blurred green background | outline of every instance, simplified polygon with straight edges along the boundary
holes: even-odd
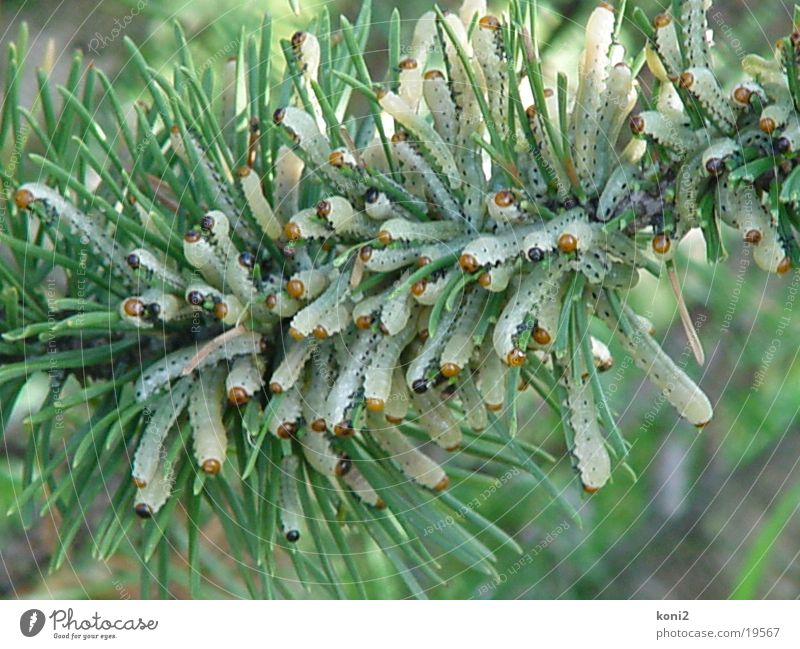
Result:
[[[618,469],[613,482],[588,502],[576,488],[556,419],[539,402],[527,402],[520,434],[560,458],[551,474],[581,509],[583,528],[569,522],[523,474],[507,476],[490,465],[472,467],[486,478],[469,490],[453,482],[463,502],[474,498],[480,513],[497,520],[524,546],[523,556],[500,550],[499,579],[490,580],[441,558],[448,585],[435,587],[428,595],[443,598],[704,598],[753,597],[794,598],[800,594],[800,476],[797,413],[800,402],[800,366],[797,362],[800,316],[796,312],[800,273],[774,278],[752,268],[746,251],[728,237],[729,261],[716,267],[705,266],[701,243],[688,238],[681,250],[680,265],[685,295],[706,350],[707,364],[701,368],[692,360],[676,314],[674,297],[665,282],[644,281],[631,298],[639,311],[650,316],[670,353],[699,381],[716,405],[716,418],[701,432],[682,422],[617,349],[615,365],[604,377],[624,432],[633,445],[629,463],[638,479]],[[139,92],[136,78],[127,67],[122,34],[139,42],[150,59],[168,66],[173,55],[171,19],[178,18],[184,25],[200,62],[219,66],[236,48],[241,27],[255,28],[263,11],[273,13],[280,38],[308,25],[321,3],[299,0],[299,16],[287,0],[188,0],[173,2],[134,0],[66,0],[62,2],[6,1],[0,5],[0,37],[4,48],[23,20],[29,22],[33,55],[46,56],[51,38],[55,78],[63,77],[72,50],[80,48],[109,74],[133,101]],[[50,520],[23,531],[16,517],[4,517],[18,491],[24,436],[7,430],[0,468],[0,597],[57,597],[134,598],[138,596],[138,563],[132,554],[123,554],[107,565],[96,563],[79,549],[92,543],[88,527],[66,566],[50,575],[42,567],[58,542],[58,520]],[[746,52],[768,53],[775,39],[791,30],[791,7],[780,2],[730,1],[716,3],[711,18],[724,82],[740,78],[739,61]],[[541,40],[547,55],[547,72],[573,72],[583,23],[595,4],[587,1],[541,0]],[[208,545],[220,543],[216,556],[208,558],[203,593],[210,597],[246,596],[218,529],[208,529]],[[363,540],[353,539],[353,548],[374,580],[367,588],[374,598],[402,596],[402,585],[386,560]],[[393,2],[376,2],[368,59],[376,71],[385,69],[384,43]],[[400,5],[408,39],[415,18],[430,7],[429,1],[405,0]],[[327,2],[332,12],[353,18],[360,8],[357,0]],[[643,46],[634,26],[627,21],[624,42],[634,53]],[[628,0],[654,16],[664,2]],[[182,567],[185,540],[177,536],[173,561]],[[167,585],[174,597],[186,596],[185,583]],[[35,89],[32,76],[23,85],[27,104]],[[461,2],[443,1],[442,7],[455,10]],[[90,503],[80,515],[92,519]],[[321,595],[313,589],[297,596]]]

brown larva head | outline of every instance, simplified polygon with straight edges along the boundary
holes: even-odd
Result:
[[[327,425],[325,419],[319,418],[311,422],[311,428],[314,432],[321,433],[327,431]]]
[[[302,31],[296,31],[291,38],[291,43],[293,47],[298,48],[304,43],[307,37],[307,33]]]
[[[526,360],[526,356],[525,352],[517,348],[513,348],[507,355],[506,360],[508,364],[513,367],[519,367],[523,365]]]
[[[747,231],[744,235],[744,241],[750,244],[757,245],[762,239],[762,232],[756,229],[752,229]]]
[[[490,272],[484,272],[479,276],[477,281],[480,286],[484,288],[489,288],[492,283],[492,277]]]
[[[269,294],[265,300],[266,305],[269,310],[273,310],[277,305],[278,300],[277,295],[273,293],[274,294]]]
[[[501,23],[495,16],[489,15],[481,17],[478,24],[480,28],[495,31],[501,29]]]
[[[371,315],[361,315],[356,318],[355,324],[357,328],[361,330],[368,330],[371,326],[373,321]]]
[[[578,240],[572,233],[563,233],[558,237],[557,245],[560,251],[567,254],[575,252],[578,247]]]
[[[305,337],[300,331],[295,328],[291,327],[290,327],[288,331],[289,334],[294,340],[299,341],[303,340]]]
[[[281,394],[283,392],[283,388],[282,387],[279,383],[275,382],[271,382],[269,385],[270,392],[277,395],[277,394]]]
[[[276,431],[279,438],[284,439],[291,439],[295,434],[297,430],[297,425],[293,422],[287,421],[281,423],[278,427]]]
[[[296,241],[301,239],[302,234],[299,226],[294,222],[289,221],[285,224],[284,229],[284,233],[288,240],[292,241]]]
[[[329,337],[329,333],[325,327],[320,324],[315,327],[312,331],[312,335],[319,340],[324,340]]]
[[[657,29],[663,28],[668,26],[672,21],[671,15],[663,13],[656,16],[653,20],[653,26]]]
[[[599,487],[592,487],[585,484],[583,484],[583,489],[586,493],[591,494],[593,494],[599,491]]]
[[[125,300],[123,304],[123,309],[125,314],[130,317],[140,317],[144,314],[145,306],[141,299],[136,297],[132,297]]]
[[[274,111],[273,116],[273,120],[275,124],[281,124],[285,116],[286,112],[285,108],[279,108]]]
[[[432,69],[427,71],[426,71],[424,75],[424,79],[429,80],[434,80],[438,79],[442,80],[446,78],[443,72],[437,69]]]
[[[336,424],[335,424],[333,429],[334,433],[338,437],[350,437],[354,435],[354,431],[352,427],[352,423],[347,421],[342,421]]]
[[[195,230],[190,230],[186,232],[184,237],[184,241],[191,244],[196,243],[202,239],[201,234]]]
[[[295,278],[288,281],[286,286],[286,290],[289,295],[293,298],[298,299],[304,295],[305,289],[304,283],[298,278]]]
[[[494,201],[497,206],[501,208],[506,208],[511,206],[517,201],[512,191],[507,189],[505,190],[501,190],[496,193],[494,197]]]
[[[143,480],[138,478],[134,478],[133,480],[134,484],[137,488],[138,489],[144,489],[147,485],[146,481]]]
[[[323,219],[327,219],[330,214],[332,209],[330,201],[326,200],[322,200],[317,203],[316,209],[316,215]]]
[[[462,368],[454,363],[446,363],[441,366],[440,370],[443,375],[447,378],[452,378],[456,376],[460,373]]]
[[[427,280],[422,279],[412,284],[411,288],[411,292],[414,296],[418,297],[422,296],[425,292],[427,287]]]
[[[237,170],[237,175],[241,178],[248,177],[251,172],[251,168],[247,166],[240,166]]]
[[[231,405],[243,405],[249,401],[250,397],[244,389],[240,386],[234,386],[229,390],[228,395],[228,400]]]
[[[203,462],[202,467],[203,472],[208,475],[218,475],[221,469],[221,464],[219,460],[215,459],[208,459]]]
[[[791,259],[787,256],[788,257],[784,257],[778,265],[776,272],[781,275],[785,274],[791,269],[792,265]]]
[[[693,73],[686,71],[681,73],[679,77],[679,83],[680,87],[688,89],[694,84],[695,79]]]
[[[335,150],[330,153],[329,158],[329,162],[333,167],[340,168],[344,166],[345,162],[345,158],[343,152],[339,150]]]
[[[392,135],[391,139],[392,143],[396,143],[403,142],[408,140],[408,133],[402,130],[398,130]]]
[[[378,497],[375,502],[374,507],[379,510],[382,510],[386,508],[386,503],[382,498]]]
[[[455,452],[459,450],[461,446],[461,442],[459,442],[445,448],[446,452]]]
[[[536,326],[535,326],[532,333],[532,336],[535,342],[540,345],[546,345],[550,343],[552,339],[551,335],[546,329]]]
[[[359,251],[359,257],[362,262],[366,263],[371,259],[373,252],[373,248],[368,245],[364,245]]]
[[[532,120],[536,118],[537,114],[537,111],[536,106],[532,104],[527,107],[525,111],[528,120]]]
[[[463,253],[459,258],[459,264],[462,269],[467,272],[472,273],[476,272],[480,267],[480,266],[476,258],[472,255],[468,253]]]
[[[366,409],[371,412],[380,412],[384,410],[385,404],[384,399],[374,398],[367,398],[365,401],[366,405]]]
[[[429,331],[427,328],[423,328],[425,329],[420,330],[417,335],[420,340],[424,342],[425,341],[429,338]]]
[[[770,134],[774,132],[777,127],[776,122],[772,118],[768,117],[764,117],[759,120],[759,128],[765,133]]]
[[[214,305],[213,312],[214,316],[220,320],[223,320],[227,315],[229,310],[227,305],[223,302],[219,302]]]
[[[653,251],[658,254],[663,255],[668,253],[671,247],[671,241],[669,237],[664,233],[660,233],[653,237],[651,244]]]
[[[377,237],[378,240],[382,245],[387,246],[392,243],[393,239],[391,233],[386,230],[382,230],[378,232]]]
[[[645,125],[644,119],[639,115],[635,115],[630,118],[629,122],[630,128],[633,134],[640,134],[644,131]]]
[[[434,485],[433,490],[439,492],[444,491],[449,485],[449,479],[445,474],[441,480]]]
[[[753,93],[752,90],[744,86],[738,86],[733,90],[732,95],[734,101],[742,105],[748,105],[750,102]]]
[[[418,65],[418,61],[410,56],[406,58],[399,61],[398,66],[400,70],[412,70],[417,69]]]

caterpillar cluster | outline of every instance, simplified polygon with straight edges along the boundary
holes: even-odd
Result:
[[[786,273],[796,252],[784,216],[798,207],[796,154],[800,135],[786,68],[797,60],[796,39],[788,39],[772,61],[750,56],[743,63],[750,78],[726,94],[712,71],[705,0],[683,1],[681,16],[657,16],[647,40],[646,61],[658,81],[649,109],[631,115],[643,94],[632,61],[615,37],[618,15],[605,3],[590,15],[571,103],[553,87],[535,88],[535,59],[526,58],[529,37],[516,21],[520,4],[508,15],[488,15],[485,2],[468,0],[459,14],[426,13],[417,23],[409,52],[381,87],[354,83],[380,117],[369,129],[344,127],[347,105],[332,105],[321,91],[320,40],[313,32],[295,33],[289,47],[296,93],[287,104],[274,107],[271,126],[251,117],[246,155],[235,164],[178,111],[157,135],[175,169],[188,169],[203,190],[195,201],[204,209],[189,213],[180,253],[142,246],[120,251],[103,228],[52,187],[27,183],[17,191],[17,207],[60,218],[88,239],[130,292],[118,304],[119,319],[137,330],[162,330],[172,342],[167,354],[151,354],[135,387],[135,399],[155,412],[143,425],[132,464],[137,514],[151,517],[169,500],[175,455],[168,453],[170,431],[188,420],[196,466],[210,477],[223,471],[230,445],[226,421],[248,410],[281,447],[279,506],[286,541],[300,539],[304,504],[297,491],[308,467],[376,509],[388,501],[343,449],[351,438],[373,442],[409,481],[438,493],[448,487],[448,475],[432,455],[405,433],[420,426],[433,444],[452,454],[513,409],[518,384],[527,387],[535,373],[556,396],[576,472],[585,490],[592,493],[606,484],[627,447],[614,438],[596,375],[613,364],[607,342],[589,334],[589,319],[601,321],[681,416],[698,428],[712,420],[712,404],[697,384],[660,348],[647,321],[624,304],[625,293],[636,285],[641,274],[669,264],[683,235],[699,226],[707,237],[721,222],[741,232],[760,268]],[[256,143],[269,128],[276,143],[268,165]],[[201,339],[187,344],[184,333],[201,321]],[[437,43],[444,60],[427,59]],[[760,161],[768,156],[778,161],[766,169]]]

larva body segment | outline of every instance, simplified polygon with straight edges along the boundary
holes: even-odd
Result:
[[[316,268],[312,268],[299,271],[292,275],[287,283],[287,291],[293,299],[309,301],[314,299],[322,293],[327,287],[329,283],[329,273]]]
[[[186,233],[183,242],[183,251],[188,263],[200,272],[204,279],[210,284],[217,287],[222,286],[224,279],[224,266],[211,244],[196,231],[191,230]]]
[[[353,344],[346,348],[346,356],[326,401],[326,420],[329,428],[338,436],[347,436],[352,434],[354,423],[352,418],[354,409],[363,397],[363,385],[364,377],[375,347],[380,339],[381,334],[368,331],[362,331],[356,334]]]
[[[316,345],[308,366],[307,379],[303,393],[302,410],[306,422],[314,433],[324,432],[327,428],[326,415],[325,409],[329,392],[335,380],[336,364],[334,357],[334,345],[332,341],[324,341]]]
[[[292,215],[298,211],[298,190],[305,164],[302,159],[287,146],[281,145],[276,155],[274,178],[274,195],[280,197],[275,205],[275,209],[281,220],[285,221]]]
[[[138,488],[134,497],[134,511],[142,518],[149,518],[155,515],[167,501],[171,494],[173,481],[172,464],[165,458],[161,458],[151,479],[144,488]]]
[[[229,403],[236,405],[243,405],[261,391],[264,385],[263,375],[267,364],[261,355],[244,355],[236,358],[233,362],[225,381],[225,389]]]
[[[293,215],[284,227],[284,232],[287,238],[291,241],[320,241],[325,240],[331,237],[332,231],[326,221],[318,217],[316,208],[307,208],[298,212]]]
[[[409,326],[404,328],[400,333],[388,337],[378,344],[366,370],[364,381],[364,396],[367,409],[373,412],[383,411],[391,396],[392,384],[392,378],[396,370],[400,368],[400,355],[416,334],[413,328]]]
[[[624,62],[611,67],[599,120],[598,132],[593,145],[593,155],[596,165],[588,179],[587,184],[593,195],[602,192],[611,169],[619,165],[615,148],[623,126],[638,98],[631,69]]]
[[[452,415],[448,407],[434,394],[430,392],[423,394],[412,394],[412,402],[416,411],[418,420],[425,429],[434,443],[450,453],[459,449],[463,439],[462,431]]]
[[[680,85],[688,90],[693,97],[698,100],[702,107],[723,131],[729,132],[735,127],[735,116],[727,94],[723,90],[711,69],[704,67],[691,67],[680,75]]]
[[[348,292],[345,286],[340,285],[341,278],[337,275],[329,284],[323,293],[315,300],[298,311],[291,320],[290,333],[296,340],[312,335],[317,327],[321,326],[325,327],[325,332],[320,331],[320,337],[324,338],[340,330],[344,325],[342,318],[346,318],[349,311],[344,303],[348,296]]]
[[[429,306],[434,305],[448,286],[452,278],[454,273],[461,273],[456,267],[450,267],[440,271],[436,272],[430,275],[424,280],[413,285],[411,290],[414,300],[419,304]]]
[[[448,486],[449,481],[443,469],[439,465],[410,442],[406,436],[393,426],[388,426],[374,432],[373,437],[378,444],[400,468],[407,477],[416,483],[435,491],[442,491]]]
[[[484,341],[481,351],[478,372],[477,386],[485,404],[486,408],[494,412],[501,410],[505,399],[506,365],[492,347],[492,340],[487,337]]]
[[[378,235],[379,240],[386,245],[393,241],[428,243],[446,241],[464,234],[464,222],[452,221],[415,222],[402,218],[393,218],[386,221],[381,225]]]
[[[654,48],[658,58],[647,55],[647,62],[654,75],[663,83],[671,83],[669,77],[679,75],[684,68],[678,35],[673,18],[667,14],[660,14],[654,21],[655,34],[654,39]]]
[[[597,420],[597,412],[590,383],[586,380],[575,381],[568,377],[566,381],[570,423],[574,433],[574,444],[572,452],[577,462],[577,466],[585,491],[592,492],[599,490],[607,481],[610,476],[611,464],[605,442]]]
[[[688,67],[707,67],[711,65],[708,39],[707,35],[708,29],[707,12],[711,5],[711,0],[683,0],[681,7],[681,21],[683,32],[685,57]]]
[[[505,138],[508,126],[508,66],[501,22],[495,16],[485,15],[480,18],[472,36],[472,43],[475,57],[482,71],[487,87],[487,99],[491,115],[500,132],[500,137]]]
[[[177,292],[183,291],[186,286],[186,281],[182,276],[170,268],[150,251],[142,248],[138,248],[131,251],[126,258],[126,262],[133,270],[137,270],[144,279],[150,283],[155,282],[162,284],[164,289],[171,289]]]
[[[186,406],[194,383],[194,377],[186,377],[176,382],[171,390],[159,399],[145,428],[135,454],[133,464],[132,477],[138,488],[142,489],[150,483],[156,475],[163,452],[164,441],[169,431]]]
[[[284,346],[285,354],[282,360],[269,379],[270,390],[275,394],[279,394],[291,388],[296,384],[307,362],[319,344],[314,338],[307,338],[299,341],[291,340],[284,340]]]
[[[281,462],[281,479],[279,493],[279,512],[282,531],[287,541],[294,543],[300,539],[301,531],[301,520],[303,513],[299,492],[301,478],[299,461],[296,455],[286,455]]]
[[[70,203],[57,191],[40,183],[25,183],[16,191],[15,198],[17,206],[22,209],[27,209],[34,203],[40,205],[47,220],[57,224],[61,218],[66,222],[70,231],[80,236],[82,243],[87,245],[97,253],[99,259],[129,284],[134,280],[132,270],[118,252],[115,243],[102,227]]]
[[[468,427],[475,431],[480,431],[485,429],[489,425],[487,412],[481,395],[478,389],[471,371],[466,371],[461,373],[457,393],[461,401]]]
[[[439,361],[442,374],[446,377],[450,378],[458,374],[467,366],[475,347],[474,332],[486,303],[486,297],[485,293],[472,287],[467,289],[461,302],[457,307],[459,314],[450,333],[450,337],[445,344]]]
[[[300,441],[304,456],[309,465],[316,471],[326,476],[332,477],[344,475],[352,468],[348,458],[334,449],[327,435],[313,432],[303,435]]]
[[[518,264],[512,262],[508,262],[484,271],[479,277],[478,281],[481,286],[489,292],[498,293],[504,292],[515,273],[519,272]]]
[[[258,175],[249,167],[241,167],[238,173],[242,190],[249,209],[254,219],[266,236],[273,240],[279,239],[283,231],[283,225],[276,215],[263,193]]]
[[[303,417],[302,406],[303,398],[297,385],[296,385],[268,403],[272,411],[269,426],[270,433],[279,439],[291,439],[296,433]]]
[[[399,245],[381,249],[371,249],[368,258],[365,262],[365,267],[369,270],[380,272],[385,272],[394,271],[409,265],[415,262],[419,255],[418,248]]]
[[[496,235],[480,235],[465,246],[459,260],[461,267],[468,272],[474,272],[482,268],[494,267],[510,261],[519,255],[524,248],[524,238],[534,230],[530,225]]]
[[[274,116],[275,122],[287,130],[292,138],[307,155],[313,167],[311,171],[324,170],[329,163],[331,148],[327,139],[320,131],[313,116],[298,108],[289,106],[277,110]]]
[[[418,139],[420,143],[429,154],[440,172],[447,178],[449,186],[456,190],[461,184],[461,177],[453,157],[448,146],[436,130],[419,116],[397,95],[391,92],[387,92],[379,98],[380,106],[400,124]]]
[[[633,118],[632,127],[635,133],[648,137],[671,150],[678,157],[685,157],[686,153],[692,151],[698,144],[696,133],[679,121],[672,119],[660,111],[644,111]]]
[[[331,196],[319,202],[316,208],[316,213],[318,217],[325,220],[336,233],[360,238],[369,239],[375,237],[376,226],[365,213],[355,210],[352,205],[346,198],[339,196]]]
[[[420,394],[427,391],[431,383],[431,374],[439,372],[439,358],[445,344],[449,337],[449,333],[457,315],[455,310],[448,312],[445,309],[438,327],[434,335],[429,336],[408,366],[406,373],[406,384],[411,391]]]
[[[613,366],[614,360],[612,355],[607,345],[598,339],[592,336],[591,339],[591,347],[593,362],[597,370],[602,371],[600,372],[606,371]]]
[[[613,170],[599,198],[595,217],[602,222],[607,222],[620,211],[623,205],[628,202],[634,188],[636,167],[629,164],[621,164]]]
[[[598,116],[601,112],[602,106],[601,102],[605,92],[609,65],[609,53],[612,42],[615,21],[613,10],[607,5],[601,5],[590,14],[586,27],[584,51],[579,64],[579,80],[573,112],[574,145],[575,153],[575,166],[579,177],[582,181],[587,192],[596,193],[597,189],[591,182],[596,163],[596,144],[599,126]]]
[[[458,114],[456,105],[451,96],[449,84],[443,73],[437,70],[430,70],[425,73],[422,88],[423,95],[432,117],[435,130],[441,137],[444,142],[452,148],[456,141],[458,130]]]
[[[626,306],[624,312],[628,321],[634,330],[631,338],[613,317],[604,301],[600,301],[596,312],[619,337],[625,350],[633,359],[637,366],[645,372],[647,376],[662,392],[665,397],[685,419],[700,428],[710,421],[713,415],[713,409],[707,397],[692,379],[681,370],[650,335],[648,324],[638,317]]]
[[[413,143],[407,139],[407,134],[401,132],[395,134],[392,139],[392,146],[403,172],[404,183],[407,190],[411,193],[422,198],[428,195],[438,207],[446,219],[460,220],[462,215],[460,207],[440,177],[429,164],[426,159],[416,147],[417,142]],[[443,143],[437,143],[437,146],[446,147]]]
[[[206,474],[215,475],[219,473],[225,460],[227,443],[227,437],[222,418],[225,382],[225,366],[221,364],[209,371],[201,374],[190,395],[188,410],[193,435],[194,453],[198,464]]]
[[[342,479],[362,502],[378,509],[383,509],[385,504],[373,487],[369,483],[363,475],[357,468],[354,467],[344,475]]]
[[[391,337],[401,334],[407,328],[407,325],[414,309],[412,297],[409,293],[401,292],[401,293],[385,301],[380,313],[380,328],[382,332]]]
[[[393,371],[391,383],[391,391],[384,408],[384,416],[386,420],[392,423],[399,423],[404,420],[408,412],[410,401],[410,397],[407,385],[405,379],[405,374],[402,368],[398,366]]]

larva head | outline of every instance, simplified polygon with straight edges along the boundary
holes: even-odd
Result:
[[[600,488],[598,487],[590,486],[586,484],[583,484],[583,489],[586,493],[591,494],[598,492]]]
[[[552,338],[551,334],[545,329],[539,326],[535,326],[532,332],[532,336],[535,342],[540,345],[547,345],[551,342]]]
[[[324,433],[327,429],[327,424],[325,420],[321,418],[319,418],[312,421],[310,425],[313,432],[319,433]]]
[[[433,486],[434,491],[440,492],[445,490],[449,485],[449,477],[445,475]]]
[[[362,314],[357,317],[355,321],[356,327],[361,330],[368,330],[372,325],[373,319],[371,315],[367,314]]]
[[[305,292],[305,288],[304,284],[302,280],[298,278],[293,278],[287,282],[286,289],[287,293],[293,298],[298,299],[302,297]]]
[[[688,71],[682,72],[679,77],[679,84],[681,88],[690,89],[694,85],[695,81],[695,77],[693,73]]]
[[[559,237],[557,241],[558,249],[565,254],[574,253],[578,248],[578,240],[572,233],[564,232]]]
[[[745,85],[738,85],[732,90],[731,95],[733,102],[741,107],[745,107],[749,105],[754,92]]]
[[[278,425],[276,432],[278,437],[282,439],[291,439],[295,434],[297,430],[297,426],[295,422],[288,421],[284,421]]]
[[[671,15],[663,13],[656,16],[653,20],[653,24],[654,28],[659,29],[664,28],[670,25],[672,21]]]
[[[763,236],[761,231],[757,229],[751,229],[746,231],[743,238],[745,242],[750,244],[755,245],[761,242]]]
[[[464,252],[459,259],[459,264],[462,269],[466,272],[470,273],[474,273],[480,269],[480,265],[475,257],[472,254]]]
[[[30,190],[23,187],[18,190],[15,194],[15,203],[18,209],[22,210],[26,210],[31,203],[35,201],[35,198],[33,194]]]
[[[382,245],[387,246],[392,243],[393,239],[391,233],[387,230],[380,230],[377,235],[377,239]]]
[[[192,289],[187,291],[186,296],[186,300],[189,305],[198,307],[202,306],[205,300],[203,293],[196,289]]]
[[[240,254],[237,260],[240,266],[248,270],[254,270],[256,261],[255,255],[250,252],[246,251],[241,253]]]
[[[790,271],[792,267],[792,263],[791,259],[787,256],[782,259],[778,265],[776,272],[780,275],[785,274]]]
[[[329,333],[325,327],[320,324],[315,327],[312,331],[312,335],[319,340],[324,340],[329,337]]]
[[[413,283],[410,290],[413,295],[417,297],[424,295],[428,284],[426,279],[422,279],[414,283]]]
[[[792,143],[790,139],[784,136],[780,136],[773,141],[773,145],[776,151],[782,154],[790,153],[792,149]]]
[[[245,404],[250,400],[250,396],[244,388],[240,386],[235,386],[230,388],[228,395],[228,400],[231,405],[240,406]]]
[[[280,383],[274,382],[270,382],[269,387],[270,391],[274,394],[280,394],[283,392],[283,388]]]
[[[447,378],[452,378],[456,376],[461,372],[462,368],[454,363],[446,363],[441,366],[440,370],[442,375]]]
[[[334,434],[338,437],[352,437],[355,432],[352,426],[352,422],[344,420],[334,425],[333,430]]]
[[[286,532],[285,535],[286,540],[291,543],[296,543],[300,538],[300,531],[292,529]]]
[[[290,221],[285,224],[284,229],[284,233],[286,237],[289,241],[298,241],[302,238],[302,234],[300,226],[294,222]]]
[[[201,234],[195,230],[190,230],[186,232],[184,238],[184,242],[189,244],[193,244],[199,242],[202,238]]]
[[[777,128],[777,124],[773,118],[769,117],[762,117],[759,121],[759,127],[764,133],[768,134],[772,134]]]
[[[147,519],[151,518],[153,514],[153,511],[150,505],[145,503],[138,503],[134,505],[134,511],[140,518]]]
[[[478,26],[482,29],[492,31],[496,31],[500,30],[502,26],[500,21],[494,16],[490,15],[486,15],[479,19]]]
[[[517,348],[513,348],[507,355],[505,361],[506,359],[507,364],[513,367],[520,367],[524,364],[526,360],[526,356],[525,352]]]
[[[373,252],[373,248],[368,245],[364,245],[366,246],[361,247],[359,251],[359,257],[361,261],[365,263],[369,261],[372,257]]]
[[[645,129],[645,123],[644,118],[639,115],[635,115],[630,118],[629,123],[631,131],[634,135],[639,135],[643,133]]]
[[[286,115],[286,108],[279,108],[274,111],[273,116],[273,122],[277,125],[282,123]]]
[[[432,69],[425,72],[424,77],[425,80],[444,80],[445,76],[442,71],[436,69]]]
[[[291,38],[291,43],[294,48],[298,49],[302,46],[305,41],[307,37],[307,33],[302,31],[296,31]]]
[[[365,401],[366,409],[371,412],[382,412],[385,407],[385,402],[383,399],[375,398],[367,398]]]
[[[141,261],[139,255],[132,251],[126,258],[126,262],[130,268],[135,270],[139,268],[141,264]]]
[[[219,460],[215,459],[206,459],[202,465],[202,469],[205,474],[213,476],[218,475],[221,469],[221,464]]]
[[[423,378],[418,379],[414,380],[411,387],[414,392],[418,394],[423,394],[427,391],[429,386],[427,380]]]
[[[288,331],[289,334],[294,340],[299,341],[303,340],[305,338],[304,334],[295,328],[291,327],[290,327]]]
[[[332,207],[331,202],[327,200],[322,200],[317,203],[316,210],[316,215],[320,218],[327,220],[331,213]]]
[[[659,255],[665,255],[670,251],[671,245],[671,241],[668,235],[661,233],[653,237],[651,244],[653,252]]]
[[[137,297],[132,297],[126,299],[123,303],[122,308],[125,315],[132,318],[138,318],[144,316],[145,312],[145,305],[141,299]]]
[[[411,57],[407,57],[398,62],[398,66],[401,71],[406,71],[413,70],[417,69],[419,65],[417,60]]]
[[[352,468],[352,462],[349,456],[343,453],[339,458],[334,470],[337,477],[342,477],[348,474]]]

